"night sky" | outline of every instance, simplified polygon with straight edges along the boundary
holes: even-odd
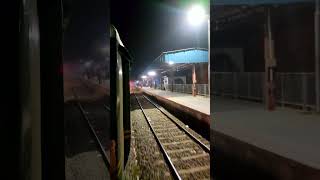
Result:
[[[101,62],[109,58],[109,26],[110,18],[112,24],[116,27],[124,44],[127,48],[133,57],[132,78],[136,78],[150,63],[164,51],[168,51],[199,46],[203,48],[207,48],[207,24],[205,21],[200,27],[192,27],[187,21],[186,16],[186,12],[192,4],[200,4],[205,7],[207,12],[209,12],[209,0],[112,0],[64,0],[64,14],[67,25],[64,32],[64,42],[63,46],[64,58],[65,63],[71,62],[78,63],[82,60],[82,62],[89,61]]]
[[[101,61],[106,59],[109,55],[109,25],[110,15],[109,0],[64,0],[64,15],[67,22],[68,20],[67,26],[64,32],[64,45],[63,43],[64,61],[67,62],[80,62],[80,58],[83,61]]]
[[[186,17],[186,11],[194,3],[201,4],[207,8],[207,12],[209,12],[209,1],[203,0],[191,1],[193,0],[151,0],[118,0],[114,1],[111,1],[111,22],[117,29],[122,41],[132,55],[134,59],[132,70],[132,78],[136,78],[153,60],[161,54],[161,52],[193,47],[198,46],[203,48],[207,48],[207,24],[205,21],[200,27],[193,27],[188,24]]]

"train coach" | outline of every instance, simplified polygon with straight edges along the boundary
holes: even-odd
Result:
[[[15,50],[19,53],[18,61],[13,61],[11,66],[15,68],[16,77],[12,77],[14,85],[8,88],[8,95],[15,98],[10,100],[14,106],[8,108],[15,109],[14,118],[4,126],[11,133],[10,144],[16,145],[8,147],[6,154],[10,163],[6,163],[9,169],[13,169],[14,173],[5,172],[2,175],[6,177],[0,179],[30,179],[37,180],[44,179],[48,180],[59,179],[65,179],[65,152],[64,113],[63,60],[63,9],[61,1],[56,1],[46,2],[34,0],[27,0],[23,1],[19,1],[19,9],[15,12],[19,12],[19,27],[17,25],[19,41]],[[121,40],[116,28],[112,26],[110,30],[110,76],[110,122],[111,124],[110,133],[112,148],[110,152],[110,174],[113,179],[121,179],[123,170],[128,159],[130,148],[130,97],[129,76],[131,57]]]
[[[123,44],[120,38],[119,34],[113,25],[110,30],[110,67],[115,67],[110,69],[110,81],[111,115],[111,135],[112,147],[111,156],[113,156],[111,159],[111,164],[115,166],[111,168],[111,176],[115,175],[119,178],[121,178],[124,167],[128,159],[130,148],[131,129],[130,122],[130,84],[129,77],[130,67],[130,63],[132,59],[128,51]]]

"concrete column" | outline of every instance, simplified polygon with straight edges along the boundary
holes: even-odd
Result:
[[[276,60],[274,56],[274,43],[272,35],[271,15],[271,11],[270,7],[269,7],[265,9],[266,11],[266,20],[264,44],[265,64],[265,107],[270,111],[274,110],[276,105],[275,94],[275,89],[274,76],[273,78],[275,68],[276,66]]]
[[[174,78],[174,72],[171,68],[170,73],[170,79],[168,79],[169,82],[171,78],[171,83],[170,81],[171,87],[171,91],[173,92]]]
[[[192,69],[192,95],[195,96],[196,96],[197,93],[196,88],[196,71],[195,64],[193,64]]]

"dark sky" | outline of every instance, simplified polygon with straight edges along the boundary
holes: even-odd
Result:
[[[114,0],[64,0],[64,14],[68,22],[64,35],[64,62],[76,62],[92,60],[101,62],[109,57],[109,27],[110,17],[112,23],[117,29],[124,44],[132,55],[134,60],[132,75],[137,76],[157,57],[161,54],[161,52],[198,46],[203,48],[207,48],[207,25],[205,21],[200,27],[193,27],[189,25],[186,19],[186,10],[194,3],[201,4],[209,10],[208,0]]]
[[[207,23],[205,22],[199,27],[193,27],[189,25],[186,19],[186,11],[194,2],[198,3],[203,3],[206,7],[208,13],[208,1],[204,0],[200,1],[184,0],[122,0],[111,1],[111,22],[117,29],[124,44],[132,55],[134,59],[134,63],[132,69],[132,75],[137,76],[157,57],[161,54],[161,52],[179,49],[195,47],[198,41],[198,47],[207,48]]]
[[[64,62],[79,62],[82,58],[84,61],[89,60],[100,61],[105,59],[108,55],[109,41],[109,23],[110,17],[109,0],[64,0],[64,15],[68,21],[67,27],[64,34]]]

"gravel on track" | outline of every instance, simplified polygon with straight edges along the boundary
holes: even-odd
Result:
[[[183,131],[182,131],[170,120],[160,111],[156,108],[146,99],[142,96],[137,96],[148,118],[150,118],[149,121],[164,148],[167,152],[179,174],[184,179],[210,179],[210,157],[208,153],[207,153]],[[139,128],[138,135],[142,137],[152,133],[149,126],[140,109],[140,107],[136,107],[132,108],[139,111],[137,119],[142,119],[144,126],[143,128]],[[210,144],[209,142],[193,131],[191,130],[193,135],[201,140],[206,145]],[[167,112],[166,113],[170,116],[181,125],[189,130],[188,127],[176,118]],[[144,147],[150,145],[152,142],[144,143],[140,144],[145,148],[139,148],[142,149],[149,149]],[[157,146],[156,142],[154,138],[149,138],[153,143]],[[132,111],[131,115],[134,117],[135,115]],[[162,155],[162,153],[158,152],[157,155]],[[159,163],[165,165],[164,161]],[[141,153],[145,156],[146,152]],[[134,122],[132,117],[132,124]],[[140,153],[139,151],[136,152]]]
[[[128,162],[125,169],[125,178],[128,179],[172,179],[170,172],[167,166],[164,162],[164,159],[161,152],[147,123],[133,95],[131,98],[131,143],[131,147]]]

